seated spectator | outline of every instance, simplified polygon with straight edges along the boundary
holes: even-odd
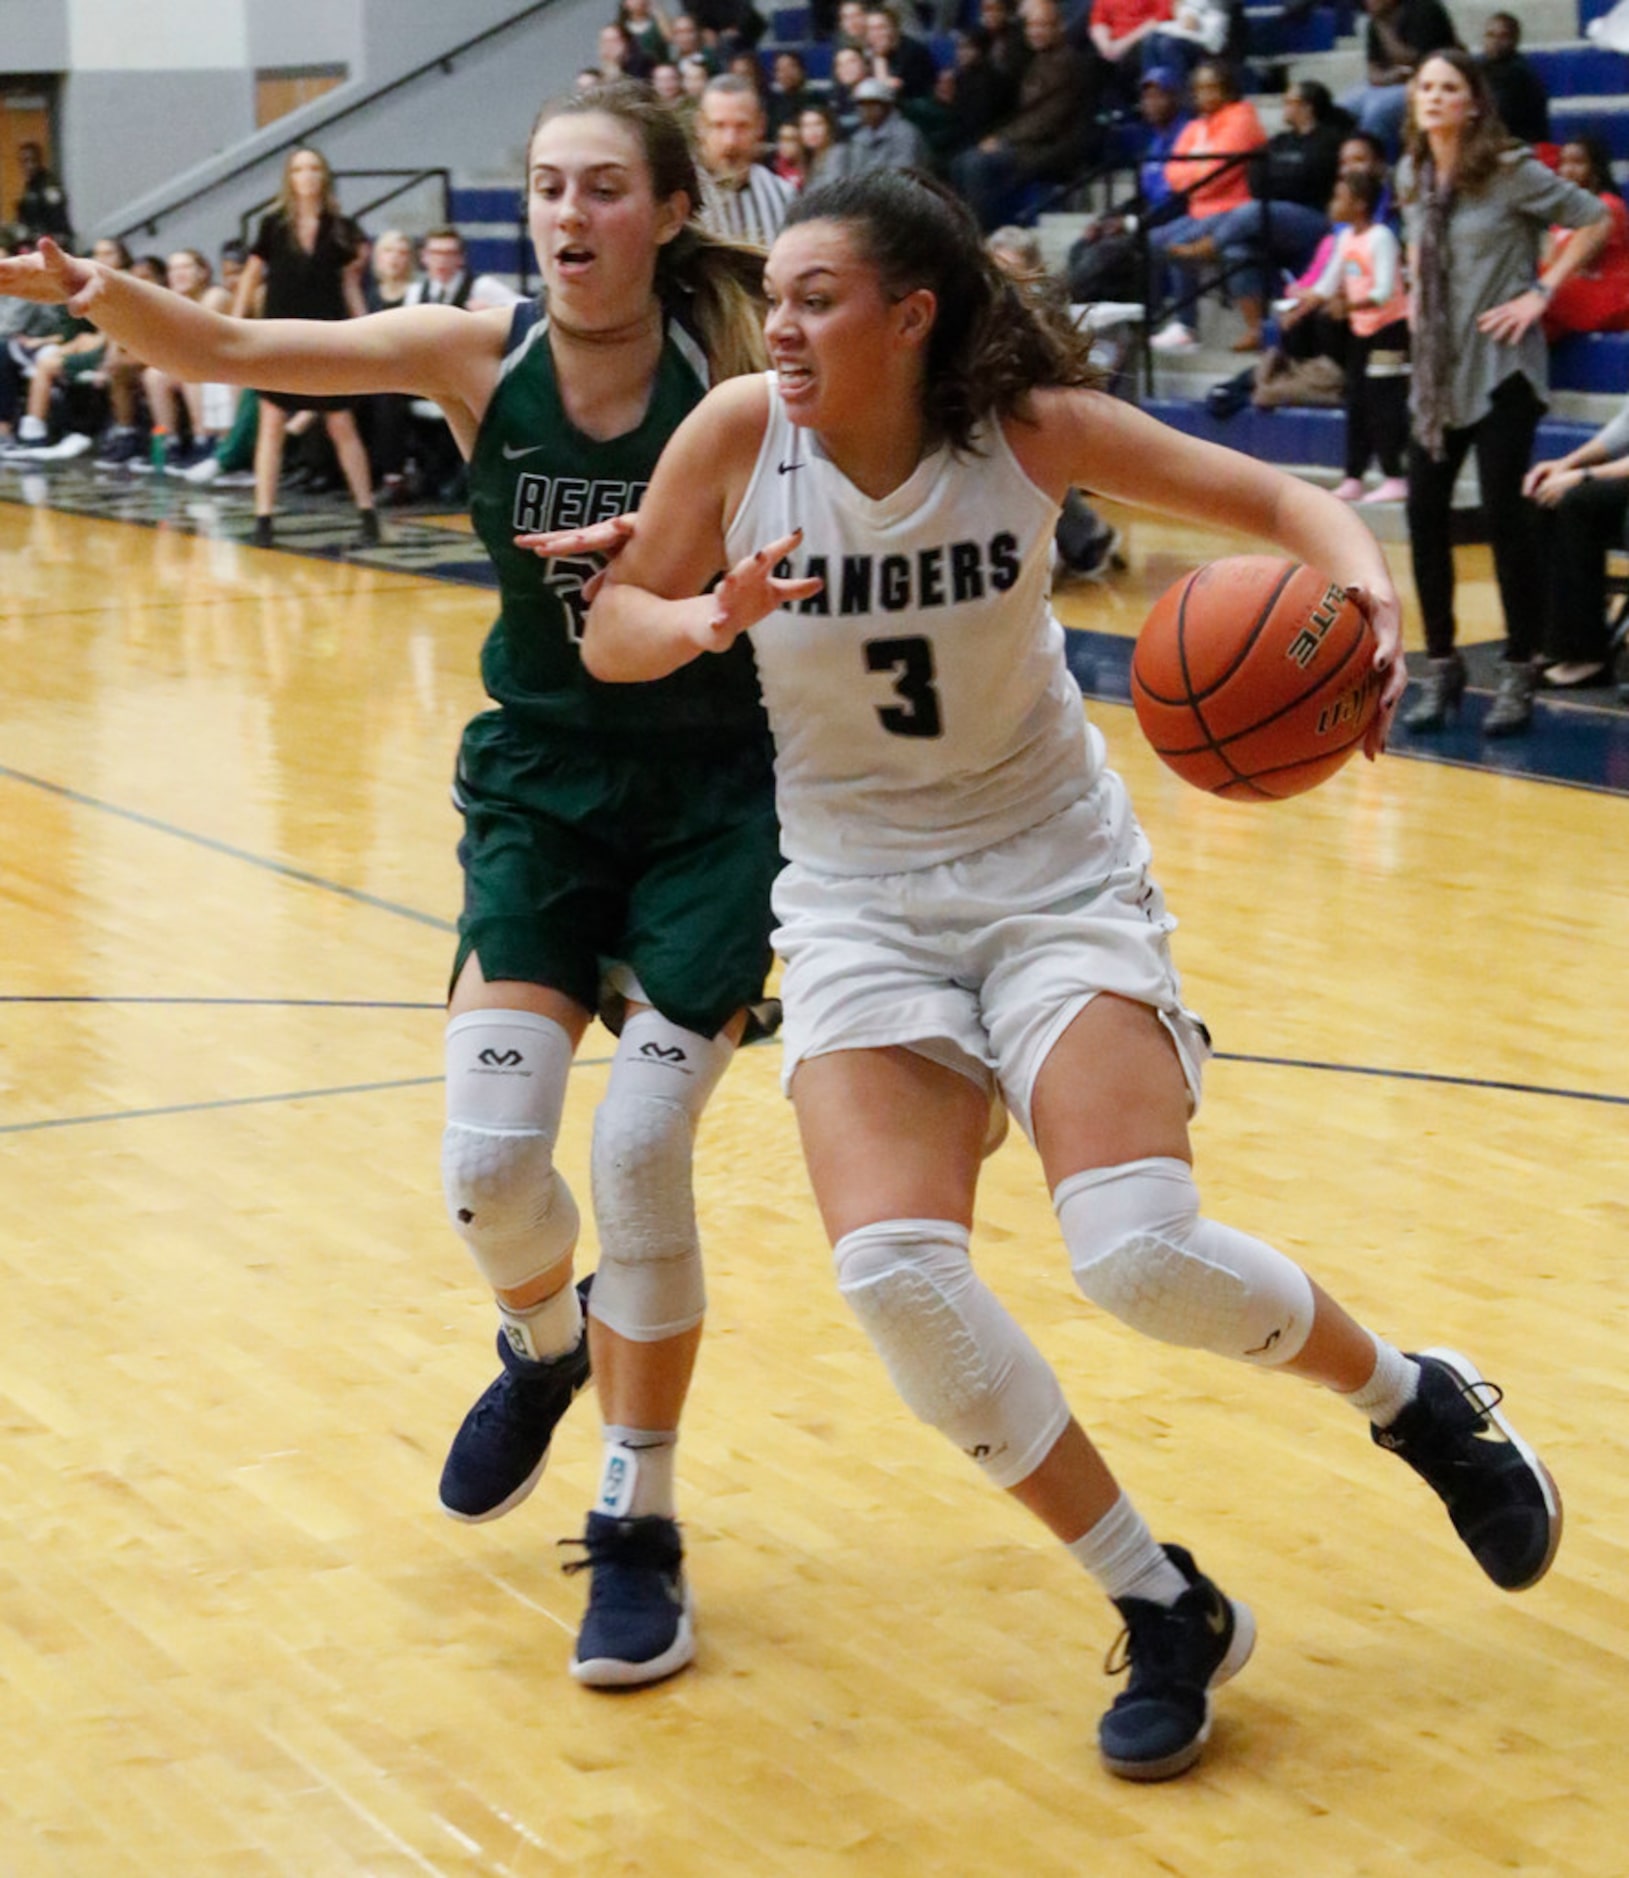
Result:
[[[919,129],[898,110],[893,89],[882,79],[870,76],[856,87],[852,98],[861,122],[846,144],[844,174],[851,177],[876,168],[905,168],[926,166],[928,159],[927,146]]]
[[[828,96],[829,106],[833,113],[841,136],[846,139],[857,129],[860,121],[853,99],[854,90],[868,75],[866,55],[857,48],[844,46],[834,52],[833,73]]]
[[[237,284],[247,262],[247,246],[242,240],[230,239],[221,244],[216,261],[216,278],[221,287],[230,294],[235,296]]]
[[[1408,437],[1408,297],[1404,283],[1401,246],[1396,233],[1375,217],[1381,190],[1372,174],[1356,171],[1338,180],[1328,211],[1340,229],[1324,273],[1297,305],[1299,315],[1320,309],[1349,328],[1345,357],[1346,454],[1344,479],[1334,492],[1343,499],[1367,503],[1406,500],[1408,485],[1403,471]],[[1372,457],[1378,456],[1383,480],[1366,495],[1364,479]]]
[[[701,98],[712,75],[705,60],[698,56],[681,59],[678,67],[690,126],[693,133]]]
[[[1260,349],[1266,300],[1276,294],[1282,270],[1300,274],[1330,229],[1327,208],[1337,177],[1344,122],[1327,88],[1313,79],[1294,83],[1285,95],[1284,130],[1273,137],[1248,169],[1252,201],[1208,219],[1204,233],[1190,242],[1172,244],[1171,258],[1188,265],[1221,263],[1247,330],[1234,350]]]
[[[1161,265],[1171,260],[1177,248],[1187,249],[1207,234],[1207,225],[1226,212],[1250,203],[1249,164],[1237,160],[1266,145],[1266,134],[1252,105],[1240,97],[1232,72],[1217,61],[1205,61],[1195,70],[1191,90],[1197,114],[1178,135],[1173,156],[1166,166],[1166,178],[1173,192],[1185,198],[1183,212],[1154,229],[1149,243],[1154,257]],[[1159,351],[1188,350],[1197,346],[1197,316],[1191,308],[1177,313],[1149,342]]]
[[[1544,335],[1552,342],[1571,333],[1629,331],[1629,209],[1613,184],[1610,154],[1601,138],[1590,136],[1567,141],[1562,147],[1557,168],[1560,175],[1597,195],[1607,210],[1610,224],[1605,247],[1590,265],[1563,281],[1551,295],[1544,316]],[[1550,229],[1543,264],[1547,267],[1573,234],[1567,227]]]
[[[73,319],[60,307],[44,308],[9,300],[4,328],[4,356],[0,358],[0,434],[16,433],[10,452],[46,462],[74,458],[92,448],[98,420],[65,425],[63,436],[54,445],[48,441],[54,403],[59,392],[82,385],[89,389],[103,387],[109,345],[90,323]],[[131,256],[122,241],[104,237],[93,244],[92,257],[110,268],[128,269]],[[134,395],[120,400],[119,410],[135,418]]]
[[[747,83],[758,98],[765,112],[765,129],[767,137],[767,87],[763,71],[756,54],[751,49],[742,47],[730,52],[726,59],[723,75],[731,75]]]
[[[1140,57],[1144,71],[1152,67],[1175,69],[1185,77],[1204,59],[1221,59],[1227,54],[1234,31],[1235,19],[1234,0],[1175,0],[1170,18],[1160,24],[1141,42]]]
[[[1011,108],[1003,102],[1008,96],[1005,81],[989,60],[989,34],[981,27],[954,33],[955,64],[938,75],[934,99],[939,108],[934,125],[927,133],[935,155],[946,164],[987,136]]]
[[[1357,127],[1378,137],[1389,159],[1397,157],[1407,105],[1409,82],[1427,53],[1459,44],[1452,20],[1439,0],[1364,0],[1369,17],[1366,39],[1367,82],[1344,95],[1340,102],[1356,121]]]
[[[1015,104],[1019,82],[1030,55],[1015,0],[978,0],[978,26],[988,39],[987,59],[996,77],[998,95],[996,102],[998,115],[1008,114]]]
[[[463,308],[469,306],[474,282],[466,266],[466,253],[463,238],[455,227],[444,225],[431,230],[422,238],[419,251],[420,275],[409,284],[404,303],[410,306],[424,304],[445,304]]]
[[[655,66],[668,60],[668,40],[670,26],[653,0],[621,0],[617,20],[636,50],[644,72],[647,76]]]
[[[1489,16],[1483,28],[1483,50],[1478,61],[1498,109],[1499,117],[1511,135],[1530,146],[1550,142],[1549,96],[1542,80],[1520,52],[1521,23],[1512,12],[1497,12]]]
[[[1541,674],[1547,687],[1570,689],[1605,683],[1610,678],[1612,650],[1607,615],[1606,556],[1623,547],[1629,510],[1629,408],[1628,404],[1591,439],[1560,459],[1540,461],[1528,472],[1522,487],[1539,517],[1539,561],[1546,584],[1543,653],[1549,662]]]
[[[668,54],[671,61],[683,71],[685,60],[700,59],[707,77],[715,76],[721,68],[722,62],[715,49],[706,45],[699,25],[693,14],[681,13],[673,17],[668,28]]]
[[[924,43],[903,33],[898,18],[890,6],[874,6],[867,10],[865,30],[869,75],[889,84],[899,101],[931,97],[936,77],[932,56]]]
[[[601,83],[611,83],[623,78],[644,79],[650,67],[633,37],[619,21],[612,21],[600,27],[597,40],[597,68]]]
[[[786,124],[795,125],[806,103],[810,101],[806,68],[800,55],[794,51],[783,49],[775,53],[770,89],[766,102],[769,129],[772,137]]]
[[[805,163],[799,123],[788,119],[773,135],[769,167],[773,173],[801,192],[805,185]]]
[[[658,101],[665,105],[688,125],[693,116],[691,102],[686,94],[679,66],[665,61],[653,67],[650,77],[651,89]]]
[[[151,366],[144,368],[141,382],[152,419],[155,440],[168,439],[164,449],[155,448],[152,465],[179,473],[215,455],[216,440],[231,429],[236,400],[232,387],[188,382]],[[213,282],[211,263],[196,249],[181,249],[168,256],[166,271],[169,290],[208,310],[223,313],[230,311],[233,298]],[[180,440],[180,418],[184,406],[190,441],[183,447]]]
[[[1034,182],[1061,182],[1072,176],[1087,156],[1096,133],[1094,77],[1085,56],[1065,40],[1061,15],[1055,0],[1026,0],[1023,23],[1031,56],[1022,76],[1015,112],[989,136],[955,160],[951,176],[986,230],[1012,219],[1016,196]]]
[[[846,46],[866,53],[866,0],[842,0],[836,11],[836,27],[833,39],[834,55]]]
[[[1142,49],[1145,41],[1174,16],[1174,0],[1093,0],[1087,18],[1087,34],[1107,76],[1109,93],[1122,104],[1131,103],[1145,62]]]
[[[406,234],[398,230],[389,230],[378,236],[371,246],[368,274],[364,283],[364,303],[370,313],[404,304],[409,286],[416,276],[416,259],[412,243]]]
[[[1138,172],[1139,194],[1091,222],[1071,248],[1066,267],[1071,300],[1078,303],[1143,300],[1146,290],[1137,236],[1139,227],[1150,228],[1183,212],[1183,199],[1172,190],[1165,168],[1189,119],[1183,107],[1184,89],[1178,75],[1170,68],[1153,68],[1144,74],[1139,89],[1139,107],[1148,135]]]
[[[799,138],[802,149],[802,168],[805,188],[811,188],[820,183],[835,180],[844,173],[844,148],[839,141],[834,117],[827,106],[819,104],[806,105],[799,119]]]

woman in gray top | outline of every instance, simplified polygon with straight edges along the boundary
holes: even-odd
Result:
[[[1498,694],[1482,728],[1489,735],[1510,734],[1529,723],[1536,680],[1534,661],[1544,600],[1521,486],[1548,388],[1547,351],[1539,322],[1556,286],[1593,260],[1609,230],[1599,198],[1556,176],[1505,133],[1480,70],[1466,54],[1450,49],[1427,57],[1413,82],[1399,181],[1413,284],[1413,368],[1408,510],[1413,567],[1430,661],[1418,703],[1403,721],[1413,730],[1440,729],[1465,688],[1465,666],[1454,648],[1454,576],[1450,527],[1452,488],[1469,450],[1475,450],[1507,636]],[[1541,273],[1540,254],[1546,229],[1558,223],[1579,230]]]

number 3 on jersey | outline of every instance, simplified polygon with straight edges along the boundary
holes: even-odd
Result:
[[[939,697],[934,685],[935,671],[932,642],[924,636],[873,639],[864,643],[866,665],[869,672],[894,674],[894,692],[901,704],[877,707],[878,718],[886,731],[898,736],[932,738],[943,735]]]
[[[598,558],[585,556],[559,557],[550,563],[544,579],[565,612],[568,635],[574,645],[580,646],[583,640],[589,603],[584,597],[583,588],[604,565]]]

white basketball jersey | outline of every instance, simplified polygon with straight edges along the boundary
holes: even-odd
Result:
[[[1058,506],[1024,474],[995,421],[977,439],[983,454],[959,458],[946,448],[925,457],[905,483],[880,501],[862,494],[822,453],[812,433],[789,423],[771,377],[769,424],[754,474],[726,536],[731,563],[801,526],[803,542],[782,573],[823,578],[822,594],[781,610],[755,627],[752,637],[777,753],[777,801],[786,856],[825,872],[864,876],[936,865],[990,846],[1059,812],[1087,792],[1103,764],[1102,738],[1085,720],[1081,694],[1065,663],[1063,633],[1049,605],[1051,549]]]

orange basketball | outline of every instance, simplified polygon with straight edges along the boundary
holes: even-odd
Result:
[[[1211,562],[1172,587],[1157,602],[1139,634],[1131,667],[1131,692],[1139,724],[1158,756],[1183,779],[1211,793],[1240,800],[1276,800],[1304,792],[1334,774],[1360,746],[1379,705],[1381,681],[1374,668],[1375,635],[1357,605],[1323,575],[1303,564],[1270,556],[1235,556]]]

